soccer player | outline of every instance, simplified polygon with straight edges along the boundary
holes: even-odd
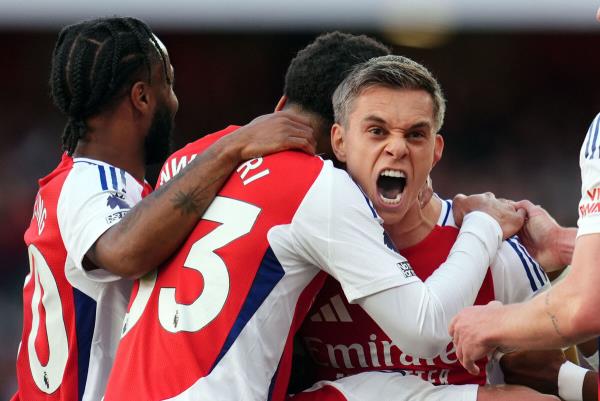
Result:
[[[130,293],[131,281],[119,277],[137,277],[155,267],[175,250],[196,222],[225,179],[239,162],[255,155],[295,147],[310,151],[314,146],[311,129],[302,118],[283,113],[264,117],[216,143],[174,180],[156,193],[140,200],[152,190],[144,180],[145,163],[161,162],[167,154],[169,138],[178,104],[173,89],[174,75],[166,49],[143,22],[132,18],[111,18],[88,21],[66,27],[60,33],[53,53],[50,84],[54,103],[69,119],[63,135],[65,154],[56,169],[40,181],[31,224],[25,235],[31,265],[23,290],[24,313],[22,339],[17,359],[18,392],[14,398],[26,401],[45,400],[101,400],[112,363]]]
[[[518,229],[520,216],[511,205],[484,198],[485,208],[503,222],[504,231],[488,214],[477,212],[467,213],[454,248],[436,276],[424,283],[417,278],[407,260],[386,245],[387,237],[372,203],[346,173],[319,158],[296,152],[284,152],[243,163],[232,175],[180,250],[163,267],[140,280],[134,292],[105,397],[106,401],[122,399],[156,400],[163,399],[184,400],[213,399],[280,400],[285,399],[290,366],[292,338],[328,272],[339,281],[350,302],[358,302],[384,326],[389,335],[413,353],[426,355],[439,353],[439,337],[447,338],[446,325],[447,319],[473,300],[503,236],[507,236]],[[320,38],[297,55],[287,72],[285,95],[277,107],[309,117],[317,135],[327,135],[331,116],[317,107],[321,104],[330,109],[329,100],[335,87],[352,65],[383,53],[381,47],[367,38],[335,33]],[[190,144],[171,155],[162,172],[174,165],[183,165],[213,142],[235,131],[236,127],[228,128]],[[457,214],[459,219],[468,211],[470,202],[460,200]],[[444,290],[459,272],[463,279],[451,292]],[[405,333],[421,335],[416,341]]]
[[[443,102],[441,90],[436,81],[431,95],[417,87],[415,76],[428,74],[424,67],[404,57],[389,56],[373,59],[357,67],[339,86],[332,98],[337,121],[332,130],[333,149],[338,159],[345,164],[348,172],[374,201],[375,208],[384,220],[384,226],[391,241],[389,245],[396,246],[422,280],[426,280],[447,257],[458,233],[452,213],[452,202],[433,197],[423,208],[418,201],[418,190],[442,155],[444,138],[437,134],[442,124],[443,115],[435,114],[435,105]],[[348,303],[339,284],[329,276],[300,332],[316,365],[317,379],[334,380],[340,377],[373,370],[393,370],[417,376],[434,384],[450,384],[462,386],[445,386],[429,391],[437,397],[469,400],[500,399],[497,388],[483,387],[488,378],[483,368],[476,377],[471,375],[457,361],[450,337],[446,337],[444,352],[434,358],[419,358],[406,353],[394,344],[382,329],[359,306]],[[550,285],[546,275],[515,236],[504,242],[492,264],[474,303],[485,304],[494,299],[507,303],[523,302]],[[561,384],[576,381],[582,373],[591,381],[595,380],[595,373],[565,362],[561,350],[535,356],[548,364],[529,373],[548,388],[557,388],[561,392]],[[410,380],[405,387],[411,391],[397,393],[396,400],[409,400],[413,395],[412,387],[429,388],[424,384]],[[515,397],[513,386],[502,389],[506,397]],[[498,375],[497,364],[492,363],[492,375]],[[480,360],[479,367],[485,367],[487,360]],[[425,390],[420,399],[430,399]],[[381,380],[400,381],[387,376]],[[597,399],[593,390],[588,399]],[[583,384],[579,381],[579,394]],[[342,382],[346,385],[354,379]],[[527,390],[517,389],[520,394]]]

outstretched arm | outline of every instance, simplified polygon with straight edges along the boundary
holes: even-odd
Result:
[[[476,371],[475,361],[498,348],[506,350],[521,349],[546,349],[562,347],[584,341],[600,333],[600,320],[597,313],[597,306],[600,302],[600,277],[597,273],[597,265],[600,258],[600,233],[580,237],[576,243],[571,272],[564,280],[546,292],[525,303],[502,306],[496,303],[468,308],[464,310],[455,317],[450,326],[450,333],[457,347],[457,355],[464,366],[471,371]]]
[[[289,112],[282,111],[258,118],[231,134],[220,139],[190,163],[176,177],[132,208],[124,218],[101,235],[86,254],[87,264],[86,268],[98,266],[122,277],[136,278],[157,267],[182,243],[214,198],[216,194],[237,165],[242,161],[263,155],[289,149],[298,149],[314,154],[315,142],[308,119]]]

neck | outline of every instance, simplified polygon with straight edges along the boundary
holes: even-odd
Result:
[[[88,130],[84,139],[80,139],[74,152],[72,157],[83,157],[97,160],[105,162],[126,171],[139,181],[143,181],[145,174],[145,164],[144,159],[143,144],[136,140],[136,135],[131,135],[132,129],[125,124],[118,124],[118,123],[106,125],[89,121],[88,124]]]
[[[402,220],[392,225],[383,225],[394,243],[399,250],[418,244],[429,235],[438,222],[441,211],[441,201],[436,197],[432,197],[426,206],[421,208],[418,202],[414,202],[413,206],[407,212]]]

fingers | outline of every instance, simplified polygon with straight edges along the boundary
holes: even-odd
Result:
[[[463,345],[459,339],[454,340],[456,350],[456,355],[459,361],[468,372],[473,375],[478,375],[480,371],[479,367],[477,366],[475,358],[472,357],[464,350]]]
[[[311,119],[308,117],[299,113],[284,110],[275,113],[273,114],[289,119],[289,120],[303,125],[310,126],[311,126]]]
[[[475,361],[467,356],[463,355],[463,359],[461,360],[459,359],[461,363],[470,374],[474,375],[478,375],[480,371],[479,367],[476,365]]]
[[[289,150],[300,150],[306,153],[311,154],[316,154],[316,142],[314,141],[314,137],[311,141],[309,138],[297,137],[290,136],[282,144],[281,148],[274,150],[274,152],[278,151]]]
[[[515,206],[522,209],[529,210],[535,208],[535,205],[531,202],[528,200],[522,200],[520,201],[514,202]]]

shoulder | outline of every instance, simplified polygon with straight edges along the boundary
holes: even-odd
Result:
[[[76,158],[73,162],[73,166],[67,179],[65,186],[72,186],[76,187],[81,191],[92,190],[107,191],[112,190],[117,191],[121,191],[127,188],[129,182],[136,180],[125,171],[102,161],[84,158]]]
[[[582,164],[587,160],[596,160],[600,159],[600,140],[599,136],[600,126],[600,112],[594,119],[589,127],[580,152],[580,160]]]
[[[533,294],[549,285],[549,280],[545,272],[534,258],[530,255],[517,236],[513,236],[503,242],[492,265],[492,272],[494,276],[495,284],[501,285],[506,288],[506,292],[510,292],[509,299],[499,299],[504,302],[519,302],[529,298]]]

